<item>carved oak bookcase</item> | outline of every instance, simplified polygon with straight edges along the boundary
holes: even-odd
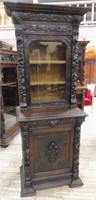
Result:
[[[83,16],[87,11],[86,9],[58,6],[42,5],[27,3],[14,3],[6,1],[4,2],[7,15],[12,17],[14,23],[17,43],[18,59],[18,75],[19,97],[19,101],[20,105],[17,109],[17,119],[20,124],[22,140],[22,152],[23,156],[21,170],[21,196],[26,196],[36,194],[36,190],[41,189],[64,185],[70,185],[70,187],[80,186],[83,184],[79,177],[79,159],[80,137],[80,131],[81,125],[85,118],[86,114],[76,106],[76,94],[77,78],[78,56],[77,48],[78,44],[78,28]]]

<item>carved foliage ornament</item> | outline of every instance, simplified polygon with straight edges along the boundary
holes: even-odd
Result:
[[[20,24],[24,21],[40,21],[41,23],[41,21],[45,22],[43,21],[50,22],[57,22],[72,23],[79,24],[82,20],[82,16],[76,15],[73,16],[69,15],[59,15],[51,14],[47,14],[39,13],[41,14],[31,13],[25,13],[19,12],[21,13],[16,12],[12,12],[11,15],[12,18],[14,23],[16,24]]]
[[[60,152],[61,147],[60,146],[59,144],[54,141],[51,141],[48,145],[46,151],[45,149],[45,154],[48,158],[49,162],[55,162],[57,159]]]
[[[37,120],[39,121],[28,122],[30,127],[30,128],[41,127],[45,126],[52,127],[59,125],[57,126],[62,125],[71,124],[68,126],[71,126],[75,124],[76,120],[75,118],[65,118],[63,119],[49,120]]]
[[[24,59],[23,52],[24,54],[23,49],[23,38],[22,31],[16,31],[17,44],[17,48],[18,52],[17,50],[18,54],[18,69],[19,81],[20,95],[21,102],[24,104],[26,104],[26,100],[27,102],[26,97],[26,85],[25,81],[24,68]]]
[[[78,61],[78,52],[77,54],[78,46],[78,29],[74,31],[76,31],[76,33],[74,33],[73,38],[72,53],[73,51],[72,62],[72,77],[71,75],[72,79],[71,92],[71,103],[74,103],[72,104],[76,103],[76,93],[77,79],[77,75]]]
[[[43,24],[45,25],[36,23],[34,24],[25,24],[23,30],[27,32],[30,31],[34,31],[32,32],[36,31],[39,32],[37,31],[41,32],[39,31],[45,32],[49,32],[47,33],[53,32],[57,32],[58,33],[59,31],[59,36],[61,33],[65,34],[69,34],[67,35],[72,34],[72,28],[69,26],[67,26],[67,29],[65,25],[61,24],[62,25],[58,24],[53,24],[49,25],[51,24],[45,24],[47,25]]]
[[[74,145],[74,149],[73,152],[74,150],[73,157],[73,178],[78,178],[79,166],[79,157],[80,143],[80,126],[79,125],[75,127],[75,136],[74,140],[75,140]]]
[[[44,127],[52,127],[57,126],[61,125],[59,126],[63,125],[74,126],[77,122],[81,125],[84,120],[84,117],[79,117],[79,119],[75,118],[76,117],[73,118],[69,117],[71,118],[58,119],[44,120],[38,120],[34,121],[30,122],[32,121],[27,122],[23,122],[19,123],[22,124],[22,129],[24,129],[24,127],[28,126],[28,130],[26,131],[28,131],[32,128],[42,127],[46,126]]]

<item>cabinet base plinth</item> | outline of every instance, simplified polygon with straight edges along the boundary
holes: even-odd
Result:
[[[83,183],[80,178],[76,179],[75,178],[72,182],[71,179],[69,178],[66,179],[66,178],[60,181],[59,180],[50,182],[49,183],[45,183],[37,184],[32,186],[31,183],[28,187],[24,187],[24,181],[23,177],[24,179],[23,173],[22,166],[20,167],[21,181],[21,197],[33,196],[36,195],[36,190],[40,190],[52,188],[57,187],[68,185],[69,186],[72,188],[76,187],[83,186]]]
[[[36,195],[36,191],[34,190],[35,189],[30,186],[25,188],[24,185],[24,183],[23,176],[24,178],[23,174],[22,165],[20,168],[21,182],[21,197],[24,197]]]
[[[71,184],[70,185],[71,188],[83,186],[83,183],[81,179],[80,178],[72,180]]]
[[[25,189],[21,191],[21,197],[25,197],[32,196],[36,195],[36,191],[35,193],[34,189],[30,188],[26,189]]]

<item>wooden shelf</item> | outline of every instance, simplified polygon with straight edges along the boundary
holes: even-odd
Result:
[[[55,61],[50,60],[52,61],[47,60],[49,61],[43,60],[39,61],[35,60],[37,61],[32,60],[34,61],[30,61],[30,64],[65,64],[67,62],[65,60],[61,60],[57,61],[53,60]]]
[[[64,84],[67,82],[63,81],[58,81],[54,82],[56,81],[48,82],[40,82],[42,81],[38,82],[37,81],[35,82],[31,82],[32,87],[33,86],[37,85],[35,86],[42,85],[51,85]]]
[[[2,88],[4,86],[15,87],[16,86],[16,82],[10,82],[6,83],[1,83]]]
[[[18,64],[17,61],[11,61],[13,62],[7,61],[0,61],[0,65],[6,65],[7,68],[7,65],[9,69],[9,65],[12,65],[16,64],[17,65]],[[14,66],[12,66],[12,67],[13,67]]]

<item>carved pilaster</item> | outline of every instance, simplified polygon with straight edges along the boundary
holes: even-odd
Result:
[[[29,144],[29,134],[28,130],[29,132],[29,127],[27,123],[26,122],[24,123],[25,122],[21,123],[21,129],[22,133],[21,131],[22,136],[23,148],[23,166],[24,174],[25,184],[24,182],[25,186],[26,187],[27,187],[31,185],[31,180],[30,176],[31,178],[30,171],[30,160],[29,153],[30,155]]]
[[[74,146],[73,161],[73,179],[77,179],[78,178],[79,168],[79,155],[80,141],[80,128],[78,125],[76,128],[75,126],[74,140]]]
[[[26,101],[27,103],[26,92],[26,85],[25,76],[25,72],[24,67],[25,69],[24,64],[24,51],[23,44],[24,44],[22,31],[20,30],[16,30],[17,47],[18,57],[18,80],[20,92],[19,93],[19,97],[22,108],[23,107],[27,105]]]
[[[72,176],[72,180],[70,186],[71,187],[76,187],[84,185],[83,184],[83,183],[79,177],[79,158],[80,144],[80,134],[81,124],[77,124],[76,128],[75,126],[74,135],[74,142],[73,157],[73,163]],[[82,122],[82,119],[81,120]]]
[[[78,29],[77,27],[74,31],[73,37],[72,50],[72,74],[71,79],[72,77],[71,81],[72,79],[71,92],[71,102],[72,104],[76,104],[76,94],[77,80],[77,70],[79,62],[78,59]]]

